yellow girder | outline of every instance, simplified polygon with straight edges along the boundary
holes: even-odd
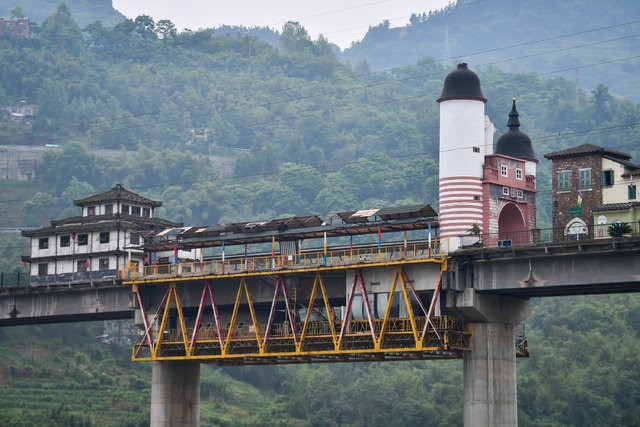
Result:
[[[459,358],[468,349],[468,337],[470,333],[459,320],[447,317],[429,318],[440,286],[441,274],[429,310],[425,309],[401,267],[396,267],[383,319],[347,320],[341,324],[340,336],[320,269],[316,270],[304,320],[299,326],[292,317],[284,279],[281,275],[278,284],[274,291],[273,312],[277,298],[278,289],[282,289],[287,307],[289,322],[265,325],[261,325],[258,320],[247,281],[248,274],[241,275],[230,321],[226,329],[222,332],[216,318],[216,330],[200,330],[201,324],[195,324],[191,329],[187,327],[175,281],[171,282],[161,304],[162,315],[155,343],[149,334],[134,349],[132,360],[138,361],[161,360],[185,360],[189,359],[219,363],[295,363],[312,361],[377,360],[386,359]],[[394,294],[400,285],[408,315],[408,318],[390,318]],[[243,294],[250,313],[252,325],[248,333],[237,328],[238,314],[243,304]],[[312,321],[312,312],[318,298],[320,293],[327,316],[327,321]],[[167,320],[174,303],[179,323],[179,329],[167,330]],[[410,292],[415,296],[425,316],[417,317],[413,311]],[[413,262],[436,262],[440,264],[441,271],[446,268],[446,259],[426,259]],[[140,349],[148,344],[148,356],[140,355]],[[205,295],[204,290],[198,313],[198,323]],[[132,283],[134,291],[139,292],[140,288],[137,283]],[[356,285],[359,276],[354,279],[353,290]]]

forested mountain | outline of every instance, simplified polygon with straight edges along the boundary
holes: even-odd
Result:
[[[146,15],[111,26],[95,23],[79,26],[70,7],[60,6],[40,24],[31,39],[0,37],[0,106],[26,102],[36,105],[37,115],[32,125],[0,121],[0,145],[57,145],[46,152],[31,181],[0,180],[0,227],[46,226],[48,220],[78,214],[71,201],[120,184],[164,203],[160,216],[192,225],[269,218],[290,214],[326,214],[332,211],[420,203],[437,205],[438,99],[444,77],[453,68],[425,56],[407,66],[374,73],[358,60],[342,64],[327,39],[311,40],[302,26],[288,22],[276,43],[267,43],[247,34],[216,37],[210,30],[178,32],[170,21],[155,22]],[[378,425],[456,425],[462,423],[461,366],[459,362],[405,362],[378,364],[208,369],[203,374],[203,423],[214,425],[353,426]],[[527,322],[532,358],[518,361],[521,426],[640,425],[639,354],[640,300],[636,295],[535,300],[534,314]],[[0,330],[0,410],[0,425],[147,425],[149,366],[129,363],[127,347],[115,348],[96,340],[102,325],[61,325]],[[588,142],[628,152],[640,162],[639,106],[609,93],[617,77],[605,77],[587,89],[577,88],[575,80],[523,71],[512,73],[471,60],[465,60],[480,77],[490,117],[500,132],[505,132],[512,96],[516,95],[522,128],[532,139],[539,161],[539,224],[548,224],[550,198],[549,167],[543,153]],[[0,272],[24,271],[18,257],[27,252],[26,239],[13,235],[1,237]],[[224,174],[211,164],[210,156],[233,158],[236,170]],[[497,28],[503,17],[501,13],[488,28]],[[525,56],[530,49],[523,45],[518,56]],[[374,46],[370,35],[361,45]],[[97,150],[115,149],[106,156]],[[489,7],[494,1],[475,2]]]
[[[281,50],[247,35],[214,37],[210,31],[177,32],[169,20],[156,23],[144,15],[109,29],[96,22],[81,30],[64,5],[41,24],[38,34],[28,40],[6,37],[0,40],[0,104],[9,105],[25,100],[37,106],[37,117],[32,127],[0,121],[0,144],[62,145],[49,153],[36,171],[41,196],[27,203],[20,227],[40,225],[70,205],[70,197],[110,187],[117,182],[166,202],[165,214],[184,223],[212,223],[254,219],[286,214],[326,213],[361,206],[380,206],[428,202],[436,206],[438,97],[448,69],[427,58],[410,67],[372,74],[340,63],[326,39],[311,40],[302,26],[289,22],[280,36]],[[499,130],[504,132],[513,94],[517,97],[523,130],[531,136],[540,160],[545,152],[586,142],[610,146],[638,157],[638,109],[634,104],[612,96],[605,84],[583,92],[570,80],[542,78],[531,73],[508,74],[491,67],[478,70],[487,99],[487,112]],[[205,157],[213,153],[237,157],[234,176],[221,178]],[[548,222],[548,165],[542,160],[540,181],[540,224]],[[87,149],[120,149],[121,157],[95,158]]]
[[[460,60],[480,66],[492,65],[509,72],[534,72],[552,77],[562,77],[579,82],[579,87],[589,90],[600,84],[607,84],[613,93],[640,103],[640,90],[635,80],[640,61],[637,50],[640,36],[640,8],[636,2],[624,0],[599,1],[591,0],[556,1],[552,0],[459,0],[443,10],[426,14],[417,10],[406,27],[392,28],[387,21],[370,28],[363,40],[354,44],[344,52],[343,58],[355,65],[365,60],[374,71],[409,66],[428,56],[448,64]]]
[[[72,14],[74,19],[79,25],[83,27],[97,21],[101,21],[103,25],[113,27],[127,18],[114,9],[111,0],[70,0],[65,2]],[[17,7],[24,12],[24,16],[28,18],[38,26],[55,12],[57,7],[61,2],[46,0],[0,0],[0,17],[10,18],[13,12]]]

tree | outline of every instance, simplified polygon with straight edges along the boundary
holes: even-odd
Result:
[[[15,8],[11,10],[11,19],[21,19],[25,17],[25,14],[23,10],[20,6],[16,6]]]
[[[96,49],[104,47],[107,41],[108,34],[108,30],[104,27],[100,21],[97,21],[91,24],[90,24],[83,29],[83,33],[86,44],[88,48],[92,49]]]
[[[281,185],[290,189],[305,201],[307,207],[312,202],[322,187],[322,177],[319,171],[315,168],[311,166],[292,163],[283,163],[278,170],[278,179]]]
[[[147,15],[139,15],[134,22],[135,24],[134,33],[143,39],[152,40],[156,38],[155,23],[152,17]]]
[[[596,89],[592,91],[593,96],[594,108],[594,119],[596,126],[609,121],[612,119],[611,106],[613,100],[607,86],[602,84],[599,84]]]
[[[82,33],[80,28],[73,19],[69,10],[65,4],[61,3],[54,14],[49,17],[44,21],[40,30],[40,35],[52,45],[61,50],[64,50],[75,55],[80,52],[82,39]]]
[[[164,19],[157,22],[155,29],[155,34],[158,39],[166,41],[174,39],[177,35],[177,31],[174,24],[169,20]]]
[[[37,97],[39,108],[39,114],[38,121],[44,124],[49,124],[49,121],[63,118],[65,109],[68,103],[65,85],[61,82],[50,79],[46,79],[38,90]]]
[[[304,27],[299,22],[289,21],[284,24],[281,36],[280,37],[280,41],[283,48],[286,52],[294,53],[311,52],[313,48],[313,44],[309,35]]]

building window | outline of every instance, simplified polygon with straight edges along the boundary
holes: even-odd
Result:
[[[523,197],[523,190],[519,189],[517,189],[516,194],[517,198],[522,199]]]
[[[62,235],[64,236],[60,236],[60,247],[69,247],[70,245],[70,236],[68,235]]]
[[[82,234],[78,234],[77,239],[78,244],[79,246],[83,246],[88,244],[88,234],[84,233]]]
[[[593,188],[592,187],[591,182],[591,169],[579,169],[579,178],[578,189],[584,190]]]
[[[81,260],[77,260],[77,272],[84,272],[88,271],[89,263],[89,261],[85,259]]]
[[[510,194],[509,187],[502,187],[502,192],[503,196],[509,196]]]
[[[99,242],[102,243],[109,243],[110,239],[110,233],[108,232],[101,232],[99,235]]]
[[[38,266],[38,276],[44,276],[48,275],[48,263],[39,263]]]
[[[87,207],[87,215],[89,216],[91,216],[95,215],[96,211],[95,213],[96,207],[94,206],[91,206]]]
[[[601,172],[601,185],[604,187],[609,187],[614,185],[614,171],[612,170],[605,170]]]
[[[149,212],[151,212],[150,208],[143,208],[143,215],[141,216],[145,217],[149,217],[147,218],[151,217],[151,213]]]
[[[557,177],[557,191],[561,192],[562,191],[569,191],[570,189],[570,171],[559,171]]]
[[[130,205],[126,204],[122,204],[121,209],[121,213],[124,214],[129,214],[130,210]]]
[[[140,244],[140,238],[139,234],[135,233],[131,233],[130,236],[130,244],[136,245]]]
[[[473,152],[476,153],[480,153],[480,147],[473,147]]]
[[[109,215],[113,213],[113,205],[111,204],[106,204],[104,208],[105,210],[105,214]]]
[[[109,268],[109,259],[107,258],[102,258],[100,259],[99,260],[99,270],[108,270]]]
[[[501,175],[504,177],[508,177],[508,169],[507,165],[501,165]]]
[[[516,168],[515,173],[516,171],[516,179],[521,180],[523,179],[523,175],[522,170],[521,168]]]
[[[39,238],[39,249],[48,249],[49,245],[48,246],[49,241],[49,237]]]
[[[628,198],[629,200],[633,200],[637,198],[636,185],[634,184],[630,184],[628,187]]]
[[[132,206],[131,211],[131,215],[136,216],[141,216],[141,208],[138,206]]]

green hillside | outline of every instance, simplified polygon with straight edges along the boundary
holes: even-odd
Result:
[[[479,66],[492,65],[509,72],[533,72],[553,78],[561,77],[578,82],[580,88],[590,90],[601,84],[607,84],[613,93],[640,103],[640,91],[635,83],[635,75],[640,63],[637,51],[640,26],[640,9],[636,2],[624,0],[601,1],[595,0],[568,1],[540,0],[458,0],[454,5],[437,12],[427,14],[417,10],[407,27],[391,28],[388,21],[370,28],[364,39],[345,51],[342,58],[354,64],[366,61],[373,71],[410,66],[427,56],[447,65],[462,61]]]
[[[103,25],[113,27],[127,18],[114,9],[111,0],[70,0],[63,2],[44,0],[0,0],[0,17],[10,18],[15,7],[20,7],[28,19],[40,26],[49,16],[55,12],[59,4],[63,3],[68,7],[77,23],[83,27],[97,21],[101,21]]]
[[[429,361],[246,367],[217,367],[203,364],[201,379],[201,425],[238,426],[343,426],[362,427],[374,425],[404,426],[409,425],[440,426],[462,425],[462,365],[460,361]],[[615,295],[544,299],[535,300],[533,315],[525,322],[531,356],[517,361],[519,417],[521,426],[602,426],[639,425],[638,397],[640,393],[640,375],[636,368],[640,362],[640,295]],[[2,426],[143,426],[149,423],[150,363],[129,362],[130,348],[126,344],[104,343],[97,339],[104,331],[102,323],[17,327],[0,329],[0,409]]]

